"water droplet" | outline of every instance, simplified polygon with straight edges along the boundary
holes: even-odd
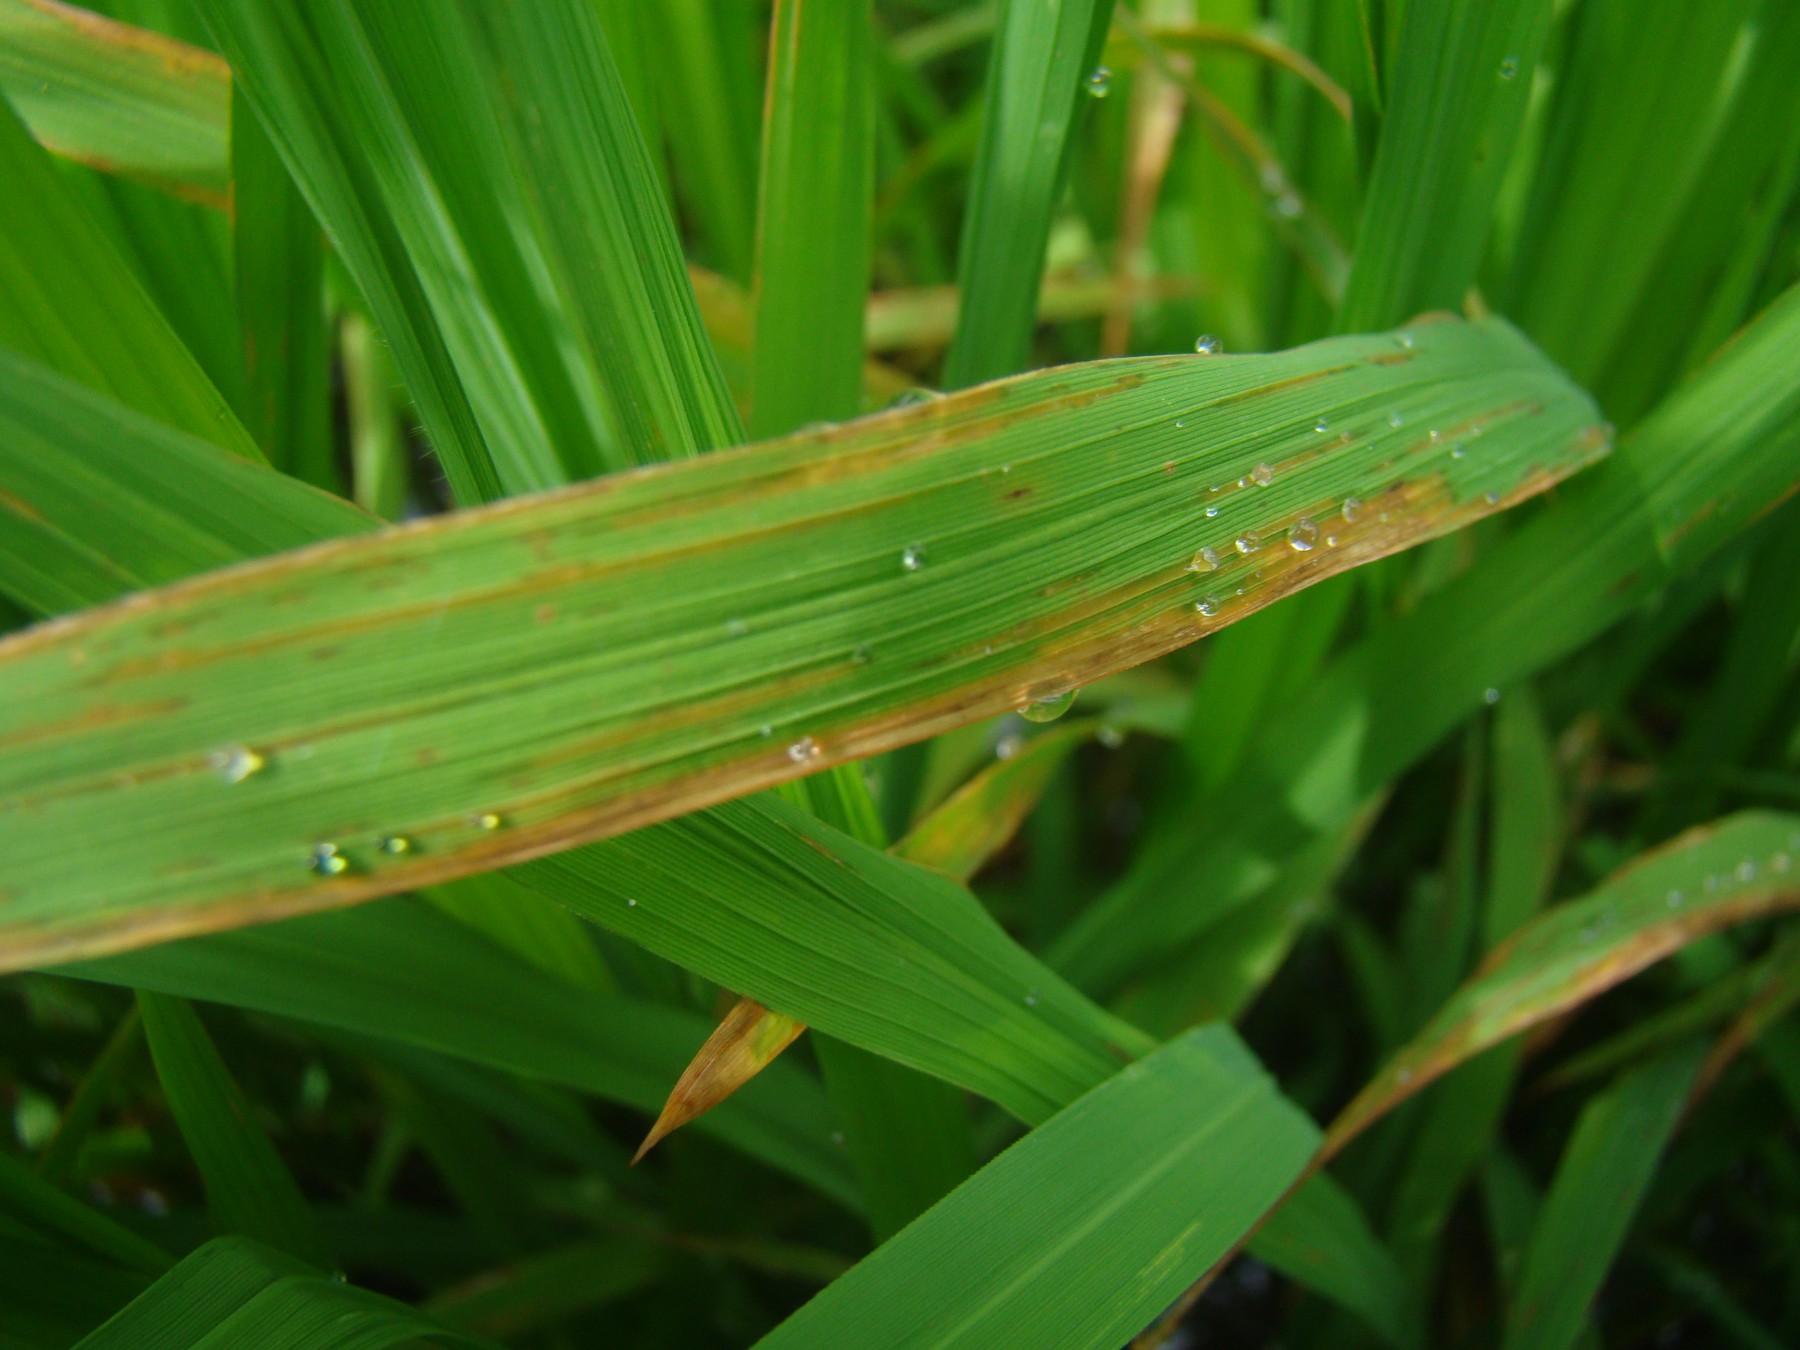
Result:
[[[996,743],[995,748],[996,757],[1002,760],[1009,760],[1016,756],[1022,748],[1024,740],[1016,733],[1009,733],[1000,737]]]
[[[1403,350],[1411,350],[1414,345],[1414,339],[1410,331],[1401,331],[1395,338],[1396,346]]]
[[[1235,538],[1234,546],[1239,553],[1247,555],[1255,551],[1260,547],[1262,542],[1260,534],[1251,530],[1246,530]]]
[[[1097,99],[1106,97],[1110,91],[1111,71],[1103,65],[1095,68],[1086,79],[1085,86],[1089,96]]]
[[[1203,334],[1195,340],[1194,349],[1197,354],[1205,356],[1211,356],[1219,354],[1223,349],[1222,341],[1216,336],[1211,334]]]
[[[1363,502],[1355,497],[1348,497],[1344,500],[1341,510],[1342,517],[1348,524],[1356,521],[1361,515],[1363,511]]]
[[[1428,430],[1428,439],[1434,443],[1440,441],[1440,433],[1438,429],[1433,428]]]
[[[479,828],[485,831],[493,831],[499,829],[503,822],[500,814],[490,811],[481,813],[472,818],[472,822]]]
[[[1484,702],[1490,706],[1499,703],[1501,696],[1501,691],[1495,687],[1489,687],[1484,690],[1483,695]]]
[[[1209,594],[1195,604],[1195,609],[1202,615],[1208,617],[1214,616],[1219,612],[1220,603],[1217,597]]]
[[[852,658],[854,663],[860,665],[868,664],[872,658],[872,651],[869,644],[861,644],[853,651]]]
[[[1324,537],[1324,541],[1328,547],[1334,547],[1338,546],[1339,542],[1338,536],[1334,534],[1328,534]]]
[[[1185,420],[1177,419],[1174,423],[1175,429],[1185,429]]]
[[[1036,991],[1029,991],[1025,996],[1024,1003],[1028,1006],[1036,1006],[1038,999],[1038,995]]]
[[[1260,462],[1252,471],[1250,477],[1257,485],[1266,487],[1271,484],[1274,476],[1274,469],[1266,462]]]
[[[1316,422],[1314,426],[1315,432],[1322,434],[1328,431],[1330,425],[1328,419],[1321,417]]]
[[[1665,899],[1666,906],[1673,911],[1680,908],[1685,902],[1685,894],[1680,889],[1672,889],[1667,892]]]
[[[797,763],[809,762],[820,754],[819,747],[813,738],[806,735],[788,747],[787,754],[790,761]]]
[[[917,387],[904,390],[891,400],[888,407],[894,409],[922,405],[943,397],[938,391],[923,387]]]
[[[1102,746],[1108,749],[1118,749],[1124,744],[1125,735],[1119,728],[1110,724],[1103,724],[1096,732],[1097,739]]]
[[[1219,565],[1220,560],[1216,550],[1209,546],[1204,546],[1195,553],[1187,571],[1199,572],[1215,570]]]
[[[1287,178],[1280,164],[1272,159],[1266,159],[1261,162],[1258,169],[1260,185],[1266,194],[1273,196],[1287,188]]]
[[[773,729],[771,725],[767,724],[761,724],[758,729],[760,737],[769,738],[773,736]]]
[[[1019,715],[1029,722],[1040,723],[1053,721],[1061,717],[1072,706],[1079,690],[1071,688],[1029,702],[1018,708]]]
[[[1490,490],[1483,494],[1483,499],[1486,504],[1490,506],[1497,506],[1500,501],[1499,494],[1495,491]]]
[[[637,907],[639,901],[635,898],[627,898],[626,903],[628,907]]]
[[[210,757],[210,765],[218,771],[227,784],[239,783],[261,771],[266,765],[265,758],[255,750],[240,746],[216,753]]]
[[[1209,519],[1216,518],[1219,513],[1219,507],[1215,505],[1208,505],[1204,510],[1204,515]]]
[[[336,876],[348,871],[348,860],[343,857],[337,845],[329,842],[322,842],[314,846],[309,856],[308,867],[312,870],[326,876]]]
[[[1755,861],[1749,859],[1743,859],[1736,868],[1736,877],[1740,883],[1749,883],[1755,879],[1758,871]]]
[[[903,569],[908,572],[918,572],[924,565],[924,552],[921,546],[908,546],[902,551],[901,560]]]
[[[1300,517],[1290,529],[1288,541],[1291,548],[1300,552],[1311,551],[1316,545],[1319,533],[1316,524],[1306,517]]]
[[[734,618],[727,621],[726,626],[728,635],[735,637],[744,635],[747,631],[747,625],[742,619]]]
[[[1500,61],[1499,70],[1500,79],[1511,80],[1517,76],[1519,68],[1518,58],[1509,55]]]
[[[1388,415],[1387,422],[1390,428],[1398,429],[1404,426],[1405,420],[1403,413],[1398,410],[1394,410]]]
[[[1300,198],[1296,193],[1289,191],[1278,196],[1274,203],[1274,209],[1277,216],[1283,219],[1291,220],[1299,217],[1303,211],[1303,204]]]
[[[413,846],[409,837],[399,834],[383,836],[378,845],[382,852],[391,855],[401,855],[410,852]]]
[[[1466,448],[1462,442],[1458,441],[1452,443],[1450,453],[1452,459],[1460,460],[1466,455]]]

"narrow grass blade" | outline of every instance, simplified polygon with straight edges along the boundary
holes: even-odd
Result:
[[[706,257],[718,270],[742,283],[751,275],[757,179],[757,78],[748,44],[749,12],[740,6],[711,4],[710,0],[662,0],[643,6],[647,37],[666,58],[657,65],[666,90],[657,107],[669,142],[675,182],[702,235]]]
[[[206,205],[224,207],[230,190],[228,113],[231,75],[225,62],[212,53],[56,0],[0,0],[0,88],[41,143],[58,154],[106,171],[123,173]]]
[[[1658,287],[1657,259],[1708,164],[1723,155],[1747,152],[1720,144],[1755,46],[1771,36],[1758,0],[1723,0],[1699,6],[1676,0],[1600,0],[1576,12],[1571,45],[1559,75],[1557,99],[1512,269],[1507,310],[1580,380],[1593,382],[1618,347],[1632,340],[1628,325],[1639,304]],[[1647,175],[1636,166],[1641,155],[1654,155],[1658,171]],[[1667,115],[1675,107],[1686,111],[1678,120]]]
[[[1578,1121],[1526,1247],[1520,1281],[1508,1319],[1502,1350],[1563,1350],[1579,1340],[1588,1309],[1616,1255],[1676,1125],[1701,1057],[1700,1046],[1691,1043],[1646,1065],[1588,1104]]]
[[[400,519],[405,509],[409,487],[410,459],[398,393],[399,380],[391,359],[365,316],[353,311],[345,314],[340,324],[338,351],[342,370],[344,400],[352,466],[352,499],[370,515],[389,521]]]
[[[219,1232],[254,1238],[317,1265],[330,1266],[330,1256],[311,1210],[214,1046],[197,1014],[185,1000],[139,991],[138,1000],[148,1045],[172,1112],[203,1179],[209,1209]]]
[[[0,306],[0,346],[29,355],[149,416],[248,458],[260,458],[254,444],[92,217],[8,107],[0,106],[0,177],[9,187],[0,197],[0,285],[5,287],[6,304]]]
[[[1748,811],[1694,831],[1631,864],[1585,898],[1558,906],[1525,926],[1495,950],[1414,1040],[1394,1056],[1330,1126],[1325,1151],[1328,1156],[1382,1115],[1451,1068],[1527,1028],[1586,1001],[1691,942],[1735,924],[1800,906],[1800,817]]]
[[[869,278],[874,176],[874,81],[872,8],[868,0],[849,0],[823,5],[783,0],[774,9],[757,232],[753,397],[750,431],[756,436],[782,435],[809,421],[854,417],[860,410],[862,324]]]
[[[272,1350],[325,1350],[351,1344],[371,1350],[418,1341],[471,1350],[493,1350],[493,1342],[443,1328],[406,1305],[344,1284],[244,1238],[221,1238],[200,1247],[126,1308],[79,1343],[77,1350],[143,1350],[182,1347],[204,1350],[253,1345]]]
[[[1422,310],[1459,307],[1476,273],[1501,180],[1523,120],[1535,70],[1553,10],[1552,0],[1504,0],[1472,7],[1450,0],[1414,0],[1406,6],[1371,178],[1365,198],[1355,257],[1336,322],[1339,331],[1355,331],[1397,323]]]
[[[82,1150],[110,1099],[121,1090],[121,1079],[135,1067],[143,1044],[141,1020],[134,1005],[121,1018],[67,1102],[54,1134],[39,1155],[37,1173],[52,1184],[65,1187],[74,1181]]]
[[[1369,1224],[1353,1197],[1323,1173],[1309,1178],[1264,1221],[1247,1243],[1247,1251],[1291,1279],[1357,1313],[1391,1345],[1409,1345],[1405,1283],[1399,1266]]]
[[[1462,576],[1334,661],[1295,704],[1260,733],[1231,784],[1214,799],[1205,830],[1155,842],[1120,885],[1091,907],[1050,953],[1051,962],[1088,989],[1108,989],[1149,956],[1165,953],[1253,896],[1312,833],[1348,822],[1357,809],[1484,703],[1487,689],[1499,691],[1595,637],[1642,604],[1668,581],[1697,567],[1791,493],[1800,476],[1800,371],[1790,357],[1800,338],[1800,289],[1785,294],[1632,434],[1606,465],[1563,490],[1545,510]]]
[[[1800,10],[1785,4],[1763,4],[1732,62],[1743,62],[1727,119],[1663,242],[1620,341],[1592,387],[1622,425],[1637,421],[1676,377],[1711,354],[1753,313],[1754,280],[1770,266],[1778,225],[1800,189],[1800,88],[1790,76],[1800,64]]]
[[[168,1268],[174,1260],[167,1251],[41,1178],[9,1154],[0,1154],[0,1212],[39,1235],[115,1266],[154,1277]]]
[[[957,389],[1027,367],[1032,327],[1052,216],[1061,191],[1071,138],[1089,93],[1106,91],[1095,73],[1112,10],[1112,0],[1004,0],[989,62],[981,140],[969,188],[958,258],[958,280],[962,301],[956,336],[945,362],[944,385]]]
[[[1588,402],[1503,324],[1443,321],[1398,336],[1339,339],[1275,356],[1147,358],[1053,370],[845,426],[255,563],[40,629],[0,645],[0,791],[17,803],[0,821],[12,862],[1,928],[11,964],[39,962],[395,892],[551,852],[1051,696],[1195,639],[1302,586],[1526,498],[1603,451]],[[50,416],[43,386],[13,381],[18,420]],[[238,747],[271,771],[230,781]],[[50,843],[81,837],[78,856]]]
[[[273,466],[327,491],[340,489],[339,475],[332,459],[330,365],[324,286],[324,240],[318,224],[262,130],[240,97],[233,108],[233,234],[237,311],[242,330],[246,421]]]
[[[933,1347],[965,1346],[1112,1350],[1148,1322],[1188,1283],[1226,1253],[1291,1184],[1316,1136],[1310,1122],[1282,1101],[1231,1032],[1215,1028],[1190,1033],[1114,1077],[1017,1144],[831,1286],[759,1344],[769,1349],[834,1345]]]
[[[249,1009],[432,1051],[488,1067],[565,1086],[647,1112],[655,1111],[708,1025],[699,1015],[644,1000],[597,994],[546,976],[420,901],[407,899],[210,938],[171,943],[114,958],[58,968],[68,975]],[[852,1208],[856,1188],[840,1152],[829,1147],[829,1110],[819,1087],[790,1065],[778,1064],[697,1127]]]

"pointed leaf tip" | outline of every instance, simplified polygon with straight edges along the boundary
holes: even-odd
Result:
[[[741,997],[704,1043],[678,1081],[655,1122],[631,1160],[633,1167],[665,1136],[724,1101],[770,1063],[806,1029],[804,1023],[771,1010],[753,1000]]]

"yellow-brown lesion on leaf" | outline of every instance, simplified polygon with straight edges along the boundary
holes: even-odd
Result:
[[[676,1083],[656,1121],[630,1162],[635,1165],[664,1137],[700,1115],[718,1105],[775,1059],[805,1028],[805,1024],[770,1009],[752,999],[740,998],[698,1051]]]

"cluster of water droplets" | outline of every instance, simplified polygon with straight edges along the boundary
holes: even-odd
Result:
[[[1087,93],[1091,98],[1101,99],[1106,97],[1110,92],[1112,73],[1108,67],[1102,65],[1095,68],[1086,78],[1084,86]]]

